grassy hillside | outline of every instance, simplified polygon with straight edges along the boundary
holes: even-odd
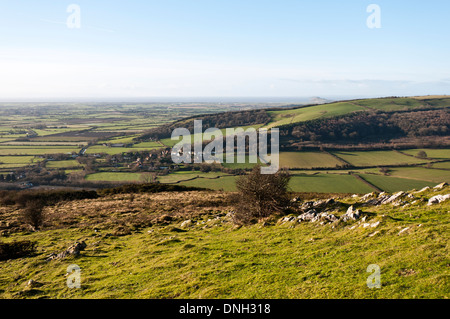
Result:
[[[0,261],[0,298],[448,298],[450,290],[449,244],[449,202],[427,207],[426,202],[433,195],[450,193],[449,187],[442,190],[411,193],[414,198],[403,197],[409,203],[396,206],[389,204],[377,206],[363,205],[365,200],[360,197],[334,198],[340,203],[331,212],[340,217],[351,204],[363,210],[364,220],[322,224],[318,222],[282,222],[281,215],[252,226],[236,227],[230,220],[231,205],[226,194],[219,192],[204,192],[110,195],[94,200],[83,200],[61,203],[46,209],[47,219],[46,226],[39,232],[2,230],[1,241],[7,243],[19,240],[28,240],[37,242],[37,252],[29,257]],[[75,241],[86,241],[87,247],[79,256],[47,261],[49,254],[63,251]],[[71,263],[81,267],[81,289],[69,289],[66,285],[66,270]],[[381,289],[367,287],[367,266],[377,264],[381,270]],[[0,207],[3,230],[16,223],[18,209],[10,206]],[[30,278],[37,283],[33,288],[26,285]],[[186,226],[181,224],[187,220],[192,221]]]
[[[351,103],[341,102],[319,105],[318,105],[289,110],[269,111],[269,115],[272,117],[271,121],[265,126],[268,128],[275,127],[283,125],[312,120],[320,118],[337,116],[347,114],[353,112],[362,111],[365,109],[362,107]]]

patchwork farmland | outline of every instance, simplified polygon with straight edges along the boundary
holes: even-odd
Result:
[[[174,165],[170,156],[170,148],[179,141],[166,137],[142,138],[150,130],[168,125],[178,120],[187,125],[189,117],[201,115],[207,120],[208,116],[223,112],[234,111],[226,127],[233,127],[233,123],[250,123],[239,127],[267,128],[288,126],[297,123],[314,123],[318,120],[344,117],[350,114],[364,114],[368,112],[405,112],[434,108],[440,111],[450,105],[450,98],[441,96],[427,98],[419,97],[358,100],[275,109],[272,105],[246,105],[246,109],[267,109],[264,123],[247,119],[241,120],[238,113],[230,105],[170,104],[78,104],[62,106],[55,104],[15,105],[14,112],[9,104],[0,108],[0,185],[5,188],[24,185],[47,185],[85,187],[98,187],[131,183],[156,182],[230,191],[236,191],[235,180],[254,166],[246,155],[246,163],[239,163],[191,164]],[[374,191],[395,191],[431,186],[440,182],[450,182],[450,149],[443,147],[381,147],[384,149],[342,150],[324,147],[315,150],[286,148],[291,142],[282,137],[282,146],[279,159],[281,168],[289,170],[292,177],[289,185],[292,192],[344,193],[364,193]],[[225,126],[219,128],[225,135]],[[257,160],[263,166],[265,162]],[[233,122],[236,116],[239,121]]]

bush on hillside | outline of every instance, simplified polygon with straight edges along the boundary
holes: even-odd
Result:
[[[261,168],[259,165],[254,167],[250,173],[239,178],[236,182],[238,193],[235,203],[236,212],[235,217],[235,222],[246,224],[282,211],[286,208],[290,200],[288,192],[288,184],[291,176],[285,171],[280,171],[275,174],[261,174]]]

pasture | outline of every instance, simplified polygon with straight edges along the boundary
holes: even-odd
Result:
[[[426,153],[428,159],[450,159],[450,149],[411,149],[409,150],[403,150],[400,152],[414,156],[416,156],[422,151]]]
[[[332,168],[337,166],[335,165],[342,165],[346,163],[340,161],[331,155],[324,152],[280,152],[280,167],[284,168],[295,169],[295,168],[300,169],[326,168]]]
[[[339,152],[332,152],[333,154],[354,166],[359,167],[379,166],[390,165],[403,165],[414,164],[427,163],[429,160],[415,158],[410,156],[405,155],[395,151],[361,151],[345,152],[341,151]]]
[[[389,192],[407,191],[412,189],[416,189],[418,190],[423,188],[427,186],[432,187],[436,185],[436,182],[424,181],[412,179],[393,177],[380,175],[370,174],[360,174],[360,176],[370,183],[376,186],[384,191]]]
[[[293,175],[289,184],[290,190],[294,192],[306,192],[329,193],[351,193],[362,194],[372,192],[375,190],[365,183],[351,175],[329,174],[324,174],[320,173],[318,174],[303,174]]]
[[[98,172],[100,173],[95,173],[87,175],[85,179],[89,181],[98,181],[119,182],[136,182],[140,180],[141,174],[142,173],[120,172]]]

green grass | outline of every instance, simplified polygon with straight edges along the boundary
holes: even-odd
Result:
[[[128,182],[139,181],[140,179],[141,174],[140,173],[118,172],[99,172],[101,173],[96,173],[90,174],[85,177],[86,180],[91,181],[102,181],[123,182]]]
[[[436,185],[436,182],[425,181],[410,179],[386,176],[380,175],[364,174],[360,174],[365,180],[383,190],[383,191],[390,192],[405,191],[413,189],[420,189],[424,187],[428,186],[432,187]]]
[[[236,186],[235,182],[238,177],[234,176],[225,176],[217,179],[211,179],[213,180],[202,178],[197,179],[190,181],[184,182],[180,182],[179,185],[182,185],[192,187],[208,188],[208,189],[228,191],[236,191]]]
[[[138,143],[133,145],[133,148],[146,149],[154,149],[163,148],[164,146],[157,142],[141,142],[143,143]]]
[[[374,191],[373,188],[361,181],[350,175],[326,174],[315,174],[313,175],[303,174],[301,175],[296,175],[292,176],[289,186],[292,192],[306,192],[329,193],[368,193]]]
[[[108,140],[99,141],[97,144],[110,143],[124,143],[126,144],[133,143],[133,139],[139,135],[130,135],[128,136],[121,136],[116,138],[112,138]]]
[[[280,152],[280,167],[295,168],[320,168],[324,167],[331,168],[337,167],[335,166],[344,164],[343,162],[338,160],[334,157],[326,153],[320,152]]]
[[[78,162],[75,160],[67,160],[65,161],[49,161],[46,163],[46,167],[49,168],[59,168],[76,167],[81,167],[82,165]]]
[[[433,168],[450,169],[450,162],[443,162],[441,163],[434,163],[432,166]]]
[[[360,100],[352,101],[352,103],[374,109],[385,111],[389,111],[411,109],[419,108],[424,106],[424,102],[413,98],[383,98],[381,99],[374,99]]]
[[[162,147],[159,143],[155,143],[151,142],[153,143],[141,143],[143,147],[139,147],[138,148],[139,144],[137,144],[132,147],[109,147],[100,145],[96,145],[92,146],[87,149],[86,154],[99,154],[104,153],[109,155],[113,155],[125,153],[130,152],[142,152],[160,148],[162,148]]]
[[[307,121],[317,119],[317,118],[332,117],[354,112],[359,111],[363,111],[365,108],[350,103],[342,102],[337,102],[339,103],[326,104],[307,107],[290,110],[272,111],[267,112],[273,117],[271,122],[265,126],[269,128],[293,123],[294,123]]]
[[[226,157],[224,157],[222,165],[224,167],[234,169],[250,169],[259,164],[265,165],[265,162],[262,162],[260,158],[258,156],[256,160],[257,162],[258,163],[254,163],[250,162],[250,157],[247,155],[245,155],[244,163],[238,163],[238,159],[237,154],[235,154],[234,159],[234,163],[227,162]]]
[[[425,163],[428,161],[412,157],[393,151],[355,151],[353,152],[334,152],[332,153],[355,166],[374,166],[393,165],[410,164],[421,163]]]
[[[389,169],[389,175],[395,177],[399,177],[409,179],[413,179],[432,182],[436,183],[446,182],[450,182],[450,171],[434,169],[430,169],[419,167],[407,167],[403,168],[395,168]]]
[[[7,164],[30,164],[34,162],[34,161],[38,161],[38,159],[35,159],[34,156],[0,156],[0,163]]]
[[[427,154],[428,158],[437,159],[450,159],[450,149],[413,149],[409,150],[404,150],[401,152],[415,156],[421,151],[423,151]]]
[[[0,298],[52,298],[69,299],[80,298],[103,299],[169,299],[173,298],[194,299],[310,299],[443,299],[449,297],[448,241],[449,204],[432,207],[393,208],[386,206],[378,208],[362,208],[371,214],[369,221],[381,221],[376,229],[363,227],[357,224],[336,227],[314,223],[262,227],[261,224],[236,228],[229,224],[207,222],[208,217],[197,220],[200,224],[185,232],[173,232],[173,226],[179,226],[179,222],[166,226],[152,226],[122,237],[104,236],[109,230],[95,232],[91,229],[62,229],[11,235],[6,241],[21,240],[37,240],[38,252],[36,256],[0,262]],[[79,257],[47,262],[44,257],[53,252],[63,250],[75,241],[85,239],[88,246]],[[68,289],[66,271],[69,264],[77,264],[81,269],[81,289]],[[381,270],[381,289],[367,288],[367,266],[377,264]],[[24,287],[30,278],[44,285],[31,291]],[[408,227],[400,236],[399,231]]]
[[[12,147],[4,146],[0,146],[0,156],[13,155],[34,155],[57,154],[61,153],[65,154],[69,154],[73,152],[79,152],[80,149],[72,147],[67,147],[67,148],[56,146],[57,147],[49,146],[40,148],[29,146],[31,147],[21,146],[23,147],[18,146]]]

